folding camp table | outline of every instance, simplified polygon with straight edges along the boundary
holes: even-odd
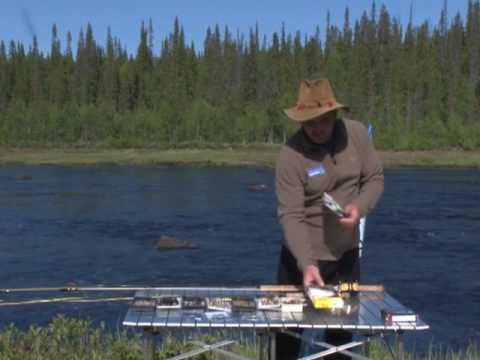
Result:
[[[339,352],[355,358],[366,359],[365,356],[349,351],[349,349],[362,345],[369,337],[377,334],[382,335],[388,332],[401,332],[411,330],[424,330],[430,327],[418,317],[415,321],[386,322],[380,311],[386,309],[396,312],[411,311],[385,292],[359,292],[346,301],[352,306],[350,313],[335,314],[328,310],[315,310],[308,304],[302,312],[287,312],[252,309],[226,312],[201,309],[190,310],[184,309],[159,309],[154,306],[138,306],[134,303],[130,306],[123,322],[123,326],[138,328],[144,330],[145,352],[145,359],[153,358],[155,350],[155,336],[163,330],[175,328],[192,329],[198,328],[211,329],[252,329],[260,336],[261,344],[268,346],[268,359],[275,359],[275,333],[281,331],[296,337],[302,337],[293,329],[342,329],[365,335],[362,340],[354,341],[338,346],[318,341],[310,342],[326,349],[322,351],[308,356],[301,359],[316,359],[334,353]],[[214,298],[255,298],[273,294],[253,288],[204,288],[166,288],[137,291],[134,297],[144,299],[168,295],[181,297]],[[246,359],[222,348],[235,342],[226,340],[210,345],[198,342],[199,349],[171,358],[177,360],[184,359],[208,351],[218,352],[231,359]]]

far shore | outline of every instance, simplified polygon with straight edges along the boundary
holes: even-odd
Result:
[[[96,165],[107,164],[130,165],[180,165],[203,166],[236,166],[265,167],[270,168],[274,167],[276,158],[280,149],[280,145],[259,145],[247,147],[227,147],[215,149],[124,149],[72,148],[66,149],[7,148],[0,149],[0,166],[11,164],[38,165]],[[471,168],[480,169],[480,150],[467,151],[457,150],[432,150],[430,151],[379,151],[382,160],[385,168],[414,167],[424,167]]]

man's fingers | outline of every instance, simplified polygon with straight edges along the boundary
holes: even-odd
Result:
[[[345,217],[344,217],[339,220],[341,224],[351,227],[355,226],[358,223],[359,219],[359,213],[357,207],[353,205],[347,205],[345,208]]]
[[[323,285],[324,287],[324,282],[322,277],[318,269],[317,268],[316,276],[316,280],[318,285],[322,287]]]
[[[325,285],[322,278],[321,277],[320,275],[317,279],[317,284],[321,287],[323,287]]]
[[[325,286],[324,285],[324,283],[319,271],[319,269],[315,266],[309,266],[305,269],[304,276],[304,286],[307,287],[311,285]]]
[[[340,223],[346,225],[353,225],[351,226],[355,225],[355,219],[351,217],[346,217],[341,219],[340,218]]]

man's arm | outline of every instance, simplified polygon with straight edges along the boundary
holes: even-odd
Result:
[[[308,231],[305,221],[305,198],[303,176],[301,166],[292,149],[284,147],[280,153],[277,161],[276,172],[276,189],[278,204],[278,217],[283,230],[284,238],[289,249],[297,260],[298,266],[302,272],[310,265],[316,265],[316,261],[312,257],[311,245],[309,240]]]
[[[360,189],[358,197],[352,202],[352,205],[356,206],[359,212],[360,217],[364,216],[373,209],[384,191],[384,180],[383,169],[380,158],[374,147],[373,142],[369,139],[367,130],[363,125],[359,124],[357,138],[359,142],[359,154],[362,164],[360,179]]]

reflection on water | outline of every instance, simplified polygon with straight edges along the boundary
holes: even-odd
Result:
[[[61,286],[69,282],[80,284],[175,286],[190,285],[247,285],[274,283],[281,231],[277,225],[272,171],[240,168],[214,168],[106,166],[84,167],[7,166],[0,168],[2,206],[0,216],[0,287]],[[419,170],[404,169],[387,171],[385,195],[376,211],[367,218],[367,236],[362,269],[364,282],[385,284],[387,290],[406,305],[415,309],[432,328],[425,336],[450,345],[464,344],[467,338],[479,337],[480,301],[480,283],[478,279],[480,246],[478,235],[480,231],[480,172],[472,170]],[[33,322],[44,323],[58,312],[106,321],[115,327],[120,324],[126,311],[126,304],[91,305],[81,304],[54,304],[0,309],[1,326],[11,322],[24,326]],[[161,252],[155,251],[155,244],[162,234],[192,241],[199,249]],[[252,191],[252,184],[265,184],[263,191]]]

